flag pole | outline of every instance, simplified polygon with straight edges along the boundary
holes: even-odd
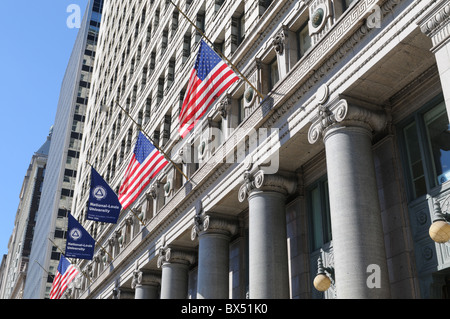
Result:
[[[51,243],[64,255],[64,253],[55,242],[48,237],[48,241],[49,239]],[[80,273],[87,279],[88,279],[89,283],[92,284],[92,283],[89,277],[80,269]],[[76,264],[75,263],[71,261],[72,264]]]
[[[204,38],[209,42],[212,47],[221,57],[221,58],[225,59],[230,66],[248,83],[259,96],[262,100],[264,97],[259,91],[241,72],[225,55],[214,47],[214,44],[204,33],[179,7],[179,6],[175,4],[172,0],[169,0],[170,2],[187,20],[202,36]]]
[[[131,209],[130,210],[133,214],[139,221],[141,224],[141,225],[145,227],[146,226],[140,217]],[[94,168],[92,164],[87,160],[86,159],[86,163],[92,167],[93,168]],[[116,196],[118,195],[114,193]]]
[[[50,274],[50,272],[45,269],[37,260],[35,260],[35,264],[36,262],[42,270],[43,270],[50,276],[54,279],[54,275]]]
[[[125,110],[117,101],[115,102],[124,113],[132,120],[134,124],[138,126],[139,130],[152,142],[155,147],[156,148],[163,154],[166,159],[170,161],[175,168],[185,177],[187,181],[191,180],[189,178],[166,153],[160,148],[148,134],[144,131],[143,130],[141,125],[135,121],[135,119],[131,116],[127,110]]]
[[[96,241],[95,241],[98,246],[110,257],[111,261],[115,260],[114,259],[110,253],[101,245]]]

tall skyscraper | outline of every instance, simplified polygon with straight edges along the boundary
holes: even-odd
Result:
[[[20,200],[15,219],[13,232],[8,245],[8,252],[3,271],[3,279],[0,283],[0,299],[21,299],[23,295],[29,262],[35,226],[36,216],[39,206],[45,174],[45,170],[51,142],[52,131],[51,131],[45,142],[35,153],[32,158],[25,177],[23,183],[21,191],[19,195]]]
[[[28,273],[25,289],[24,298],[29,299],[37,299],[48,298],[52,283],[53,275],[56,271],[61,252],[64,251],[67,226],[67,216],[71,209],[76,176],[85,119],[91,83],[91,76],[93,69],[103,6],[103,0],[91,0],[88,4],[66,71],[62,84],[53,130],[53,137],[49,153],[45,179],[35,229]]]

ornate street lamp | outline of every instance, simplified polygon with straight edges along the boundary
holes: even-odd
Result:
[[[318,272],[313,282],[314,286],[318,291],[323,292],[327,291],[330,287],[333,282],[334,284],[334,268],[330,267],[325,267],[323,266],[323,262],[321,257],[319,257],[318,260]]]
[[[447,243],[450,239],[450,213],[443,213],[439,203],[435,203],[435,211],[434,215],[435,217],[431,226],[429,230],[429,234],[432,240],[438,243]]]

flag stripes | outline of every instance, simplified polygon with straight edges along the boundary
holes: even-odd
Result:
[[[196,64],[190,75],[186,96],[179,117],[180,124],[179,131],[180,135],[184,138],[192,129],[209,108],[215,101],[222,94],[235,82],[240,79],[220,58],[204,41],[201,41],[200,49],[198,55]]]
[[[77,269],[62,255],[58,266],[56,275],[53,282],[52,287],[50,294],[50,299],[60,299],[70,283],[74,280],[79,273]]]
[[[169,162],[164,157],[145,137],[141,132],[140,134],[133,155],[125,173],[124,179],[119,191],[119,201],[125,211],[138,197],[144,189],[148,186],[150,182]]]

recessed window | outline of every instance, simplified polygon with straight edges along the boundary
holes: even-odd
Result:
[[[419,140],[417,132],[417,127],[416,122],[412,122],[412,123],[405,127],[403,131],[406,143],[405,144],[409,167],[409,173],[411,182],[413,197],[415,198],[425,194],[426,192],[426,187],[425,176],[420,148],[419,144]]]
[[[442,101],[423,112],[418,112],[414,114],[412,120],[403,127],[403,139],[404,151],[407,163],[406,167],[406,171],[409,181],[409,193],[413,199],[425,195],[434,187],[441,185],[450,181],[450,136],[448,116],[446,110],[445,103]]]
[[[433,173],[435,181],[438,185],[442,184],[450,180],[450,139],[449,122],[444,101],[423,115],[426,129],[427,142],[432,159]]]
[[[242,123],[244,121],[245,117],[245,109],[244,96],[241,96],[238,100],[238,108],[239,112],[238,117],[238,124]]]
[[[270,64],[270,90],[272,90],[275,85],[279,80],[278,63],[277,58],[275,58]]]
[[[354,3],[354,0],[343,0],[343,5],[344,11],[350,6],[353,1]]]
[[[328,186],[327,180],[321,180],[313,185],[308,192],[308,207],[310,223],[311,239],[311,247],[312,251],[318,250],[332,239],[330,213],[329,205]]]
[[[298,53],[298,59],[301,59],[305,54],[311,46],[311,38],[309,34],[309,28],[308,23],[305,23],[300,29],[297,33]]]

